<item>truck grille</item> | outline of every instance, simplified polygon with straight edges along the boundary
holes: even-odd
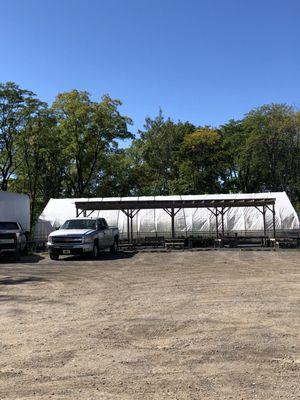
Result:
[[[13,233],[0,233],[0,239],[13,239],[15,238],[15,234]]]
[[[16,247],[16,243],[0,243],[0,250],[7,249],[15,249]]]
[[[75,244],[82,243],[82,237],[53,237],[52,242],[58,244]]]

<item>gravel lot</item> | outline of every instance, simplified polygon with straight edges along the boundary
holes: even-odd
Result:
[[[0,341],[1,346],[0,371],[0,399],[7,399],[154,399],[214,399],[268,399],[300,399],[300,252],[294,251],[262,252],[250,251],[212,251],[208,252],[184,252],[124,254],[112,257],[105,253],[97,262],[69,257],[57,262],[39,256],[29,257],[18,264],[0,261]]]

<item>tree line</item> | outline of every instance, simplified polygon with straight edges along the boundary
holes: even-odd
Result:
[[[132,120],[120,112],[121,101],[105,95],[98,101],[93,100],[88,92],[75,90],[58,94],[51,105],[39,100],[33,92],[19,87],[15,82],[0,83],[0,189],[24,193],[30,195],[32,224],[50,198],[69,197],[98,197],[187,194],[286,191],[296,207],[300,206],[300,113],[292,106],[285,104],[268,104],[251,110],[240,120],[231,120],[219,127],[197,126],[189,122],[176,122],[164,116],[161,110],[155,118],[146,118],[143,130],[134,135],[130,131]],[[131,144],[126,148],[120,147],[121,142],[131,138]]]

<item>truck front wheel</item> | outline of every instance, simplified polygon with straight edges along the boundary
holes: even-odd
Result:
[[[58,254],[54,252],[50,252],[49,256],[50,254],[50,259],[53,260],[58,260],[59,258],[59,254]]]

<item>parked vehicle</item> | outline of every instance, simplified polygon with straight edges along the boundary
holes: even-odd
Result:
[[[27,239],[30,229],[30,201],[28,195],[4,191],[0,191],[0,254],[4,253],[13,255],[15,260],[19,260],[21,255],[27,247]]]
[[[109,248],[111,252],[116,252],[118,248],[119,230],[115,227],[109,227],[105,219],[103,218],[77,218],[67,220],[59,229],[51,233],[48,238],[48,246],[50,258],[54,260],[58,260],[60,255],[77,254],[91,254],[93,258],[97,258],[100,250]]]
[[[12,222],[6,221],[4,222],[0,221],[0,254],[13,254],[14,258],[16,261],[20,260],[20,256],[26,249],[27,242],[27,238],[26,234],[21,225],[17,222]]]

